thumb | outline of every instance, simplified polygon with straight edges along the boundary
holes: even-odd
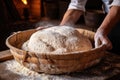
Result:
[[[95,48],[99,47],[101,44],[101,43],[100,39],[96,38],[98,39],[95,39]]]

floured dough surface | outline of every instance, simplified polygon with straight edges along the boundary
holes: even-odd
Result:
[[[24,43],[22,47],[22,49],[32,52],[39,53],[47,53],[52,52],[57,53],[55,54],[62,53],[76,51],[83,51],[88,50],[92,48],[92,44],[91,44],[90,40],[81,34],[74,28],[66,26],[53,26],[55,27],[51,27],[46,29],[40,30],[32,34],[32,35],[29,40]]]

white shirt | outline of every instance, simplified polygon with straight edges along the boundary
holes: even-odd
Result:
[[[76,9],[80,10],[85,11],[85,7],[87,0],[71,0],[70,4],[69,5],[68,9]],[[103,6],[105,11],[108,12],[110,7],[113,6],[120,6],[120,0],[102,0],[103,2]]]

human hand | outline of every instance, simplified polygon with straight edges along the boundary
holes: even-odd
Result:
[[[36,30],[40,30],[45,29],[51,27],[53,27],[53,25],[46,25],[44,26],[40,26],[36,28]]]
[[[35,29],[37,30],[41,30],[46,28],[47,27],[40,26]]]
[[[95,48],[99,47],[100,45],[104,45],[106,47],[104,48],[108,50],[112,49],[112,44],[110,40],[108,39],[107,35],[106,35],[99,31],[98,30],[95,34],[94,38],[95,42]]]

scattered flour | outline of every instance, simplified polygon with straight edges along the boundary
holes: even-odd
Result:
[[[96,76],[92,77],[88,75],[90,74],[85,74],[87,75],[78,73],[77,74],[75,73],[68,75],[70,74],[56,75],[51,75],[42,73],[38,73],[30,70],[21,65],[17,62],[14,60],[9,60],[11,61],[7,61],[0,63],[0,80],[104,80],[104,77],[102,76]]]

